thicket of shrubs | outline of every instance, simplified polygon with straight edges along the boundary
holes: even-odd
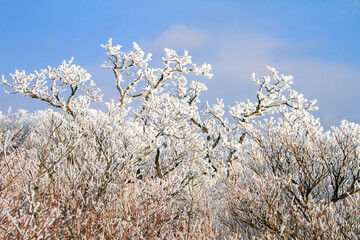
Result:
[[[29,114],[25,111],[9,114],[0,113],[0,238],[6,239],[251,239],[357,239],[360,234],[360,159],[360,125],[343,121],[339,127],[333,127],[331,131],[324,131],[319,121],[307,111],[315,109],[315,101],[308,101],[300,94],[291,89],[292,77],[280,75],[273,68],[268,68],[271,76],[258,79],[253,74],[252,81],[259,86],[256,96],[257,102],[238,102],[226,115],[222,101],[203,109],[199,109],[199,93],[207,88],[203,83],[194,81],[187,83],[188,74],[203,75],[210,78],[210,65],[195,66],[186,52],[182,56],[166,48],[162,68],[148,68],[150,58],[134,42],[134,49],[128,53],[120,52],[120,45],[113,46],[111,40],[104,47],[107,52],[107,61],[102,66],[114,73],[119,99],[106,104],[107,112],[89,108],[92,102],[101,101],[101,96],[91,80],[91,76],[82,68],[72,64],[72,59],[57,68],[48,68],[32,74],[15,71],[9,83],[3,76],[1,83],[7,86],[10,92],[47,102],[54,108],[63,109],[63,114],[50,109]]]

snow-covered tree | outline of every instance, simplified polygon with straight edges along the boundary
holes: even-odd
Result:
[[[315,109],[315,101],[309,101],[291,88],[292,76],[279,75],[275,69],[268,67],[270,75],[259,80],[254,74],[251,79],[258,87],[255,101],[238,102],[226,110],[221,98],[212,106],[206,102],[204,110],[200,108],[200,93],[207,89],[203,82],[187,80],[196,75],[212,78],[210,64],[196,65],[186,51],[182,55],[166,48],[162,67],[150,68],[151,54],[145,54],[135,42],[130,53],[121,52],[121,45],[113,45],[111,38],[104,47],[107,57],[102,67],[113,72],[115,77],[114,88],[118,93],[118,99],[106,102],[107,112],[91,108],[91,103],[101,101],[101,97],[89,74],[81,67],[72,64],[73,59],[56,68],[48,68],[32,74],[16,71],[8,82],[3,75],[1,83],[10,89],[7,93],[38,99],[65,111],[61,114],[50,109],[29,114],[24,110],[14,114],[0,114],[0,236],[6,239],[89,238],[124,239],[150,239],[247,238],[316,239],[320,238],[339,239],[354,238],[359,235],[359,181],[360,125],[346,121],[328,131],[323,131],[320,122],[307,111]]]

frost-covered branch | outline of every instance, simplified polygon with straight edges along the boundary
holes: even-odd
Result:
[[[280,75],[270,67],[271,76],[259,80],[253,75],[252,81],[258,85],[255,102],[239,103],[229,109],[232,118],[228,119],[223,100],[218,98],[217,103],[204,109],[199,107],[201,91],[206,90],[205,84],[196,81],[188,82],[187,77],[192,74],[211,77],[209,65],[195,66],[186,50],[182,56],[166,48],[161,68],[147,67],[152,55],[146,55],[135,43],[132,52],[122,53],[119,45],[113,46],[111,40],[105,46],[108,58],[103,67],[112,70],[115,76],[119,100],[106,103],[107,111],[87,108],[90,102],[101,100],[86,70],[67,62],[56,69],[49,68],[28,75],[23,72],[12,73],[13,82],[9,83],[2,76],[2,84],[13,89],[14,93],[42,100],[57,108],[64,108],[65,115],[49,109],[30,114],[23,110],[15,114],[0,114],[0,239],[78,239],[253,239],[356,239],[360,234],[360,170],[359,166],[360,146],[360,125],[343,121],[340,126],[324,132],[319,120],[309,113],[315,101],[309,102],[300,94],[291,89],[292,77]],[[133,99],[137,99],[136,104],[129,105]]]
[[[293,82],[293,76],[279,76],[277,71],[273,68],[267,67],[272,74],[272,78],[269,76],[265,76],[261,81],[253,75],[251,79],[255,84],[259,86],[259,90],[257,92],[257,102],[253,103],[248,98],[247,102],[240,102],[230,108],[230,114],[240,122],[248,122],[253,118],[262,116],[266,114],[271,114],[280,110],[281,108],[286,107],[297,110],[303,109],[308,110],[313,110],[318,109],[313,105],[317,102],[314,100],[309,102],[302,95],[290,88],[290,86]],[[289,94],[284,94],[287,90]]]
[[[189,56],[187,51],[185,51],[183,56],[178,55],[174,50],[169,49],[165,49],[165,57],[163,57],[163,68],[149,68],[147,63],[151,60],[151,56],[150,52],[145,58],[145,54],[141,48],[134,42],[132,51],[128,53],[120,52],[121,46],[119,45],[112,46],[112,39],[109,40],[107,45],[102,45],[103,48],[107,50],[107,60],[102,66],[103,68],[112,70],[116,78],[116,87],[119,93],[119,104],[122,106],[130,103],[133,98],[144,97],[146,101],[152,93],[159,94],[166,88],[168,81],[178,79],[182,82],[187,82],[183,74],[193,73],[197,75],[201,74],[211,79],[212,74],[210,74],[211,66],[208,64],[204,64],[199,67],[192,63],[191,57]],[[196,99],[196,95],[199,91],[207,89],[197,83],[193,83],[191,87],[194,91],[188,94],[190,104]],[[135,86],[141,81],[145,82],[145,86],[140,92],[136,92]],[[131,78],[129,80],[123,79],[127,77]]]
[[[100,89],[93,88],[95,85],[91,79],[91,75],[82,67],[72,64],[74,58],[71,58],[68,62],[64,61],[58,68],[53,68],[49,67],[33,73],[27,74],[23,71],[20,72],[16,70],[14,74],[9,74],[12,78],[13,82],[9,82],[2,76],[1,84],[5,85],[14,90],[13,92],[5,91],[9,94],[24,94],[25,97],[35,98],[45,102],[56,108],[61,108],[74,117],[77,111],[74,108],[74,103],[80,98],[74,99],[78,92],[84,92],[88,102],[94,102],[101,101],[101,95],[99,95]],[[46,84],[49,80],[50,84]]]

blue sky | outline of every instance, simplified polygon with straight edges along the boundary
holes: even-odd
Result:
[[[74,63],[82,66],[91,73],[96,84],[101,88],[106,100],[117,97],[111,73],[101,69],[100,65],[105,59],[104,50],[99,46],[111,37],[114,43],[123,45],[125,50],[130,50],[133,40],[145,50],[153,53],[154,64],[160,63],[163,47],[173,48],[178,51],[188,50],[195,63],[206,62],[212,64],[215,76],[212,80],[203,79],[209,89],[203,96],[203,100],[214,102],[217,97],[223,98],[227,105],[253,97],[256,89],[248,79],[254,71],[259,77],[267,73],[265,66],[269,65],[276,68],[280,73],[294,76],[294,88],[305,95],[308,99],[318,99],[319,110],[313,113],[319,117],[325,126],[336,125],[343,119],[360,122],[360,24],[360,0],[264,1],[206,0],[150,1],[140,0],[126,1],[56,0],[38,1],[0,0],[0,74],[10,79],[9,74],[17,69],[29,72],[50,66],[56,67],[65,59],[75,58]],[[31,110],[44,109],[48,105],[20,96],[10,96],[0,92],[0,111],[7,112],[8,106],[13,105],[13,110],[23,108]]]

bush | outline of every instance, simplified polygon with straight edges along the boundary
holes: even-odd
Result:
[[[253,75],[251,80],[258,85],[257,102],[238,102],[226,115],[222,99],[212,106],[207,103],[205,109],[199,109],[199,93],[207,88],[203,83],[192,81],[189,85],[186,77],[190,74],[212,77],[210,64],[194,65],[186,50],[182,56],[166,48],[163,68],[149,68],[150,54],[146,56],[136,43],[132,52],[122,53],[119,45],[113,46],[111,39],[103,47],[107,52],[107,60],[102,67],[114,73],[119,99],[106,104],[107,112],[89,108],[92,102],[101,101],[101,97],[89,74],[81,67],[72,64],[73,59],[57,68],[48,68],[32,74],[18,71],[11,75],[13,82],[8,82],[3,75],[1,83],[12,89],[14,94],[20,94],[46,102],[56,109],[64,109],[63,114],[50,109],[32,114],[21,111],[15,114],[0,115],[0,179],[0,236],[6,239],[47,239],[51,238],[120,239],[236,239],[240,238],[315,239],[323,238],[336,239],[356,238],[359,234],[359,148],[360,128],[358,124],[343,121],[340,127],[324,132],[319,121],[307,111],[315,109],[315,101],[307,101],[302,95],[291,89],[292,77],[280,75],[268,66],[271,75],[260,80]],[[277,121],[271,115],[278,116]]]

